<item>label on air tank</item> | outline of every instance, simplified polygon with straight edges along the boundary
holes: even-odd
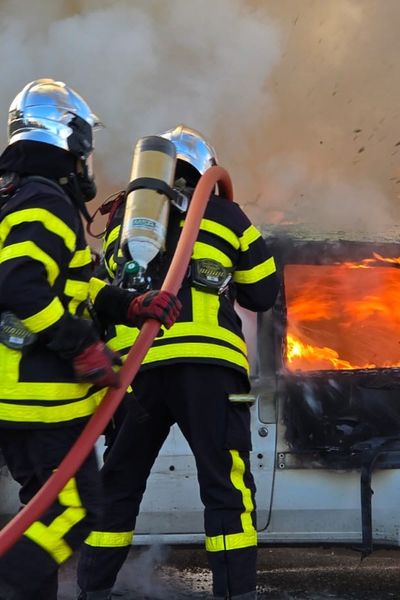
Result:
[[[157,221],[151,219],[140,217],[130,219],[130,229],[146,230],[150,232],[156,236],[164,237],[165,233],[165,227]]]

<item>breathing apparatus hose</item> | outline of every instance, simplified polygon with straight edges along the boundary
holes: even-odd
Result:
[[[54,501],[60,491],[77,471],[89,454],[98,438],[103,432],[137,373],[146,354],[159,330],[160,322],[149,318],[142,327],[135,343],[130,350],[123,366],[120,371],[120,387],[108,391],[95,413],[91,417],[77,440],[57,469],[32,499],[0,532],[0,557],[20,538],[30,525],[42,515]],[[204,173],[199,180],[194,192],[174,256],[161,289],[177,295],[187,270],[202,218],[210,196],[217,184],[221,196],[232,200],[233,192],[231,180],[227,171],[219,166],[213,166]]]

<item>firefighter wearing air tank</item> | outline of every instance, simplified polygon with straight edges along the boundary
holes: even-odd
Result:
[[[213,592],[216,599],[251,600],[256,597],[256,556],[255,487],[249,464],[249,452],[251,448],[249,407],[247,403],[233,403],[232,398],[249,393],[247,352],[239,318],[234,309],[234,301],[251,311],[264,311],[274,305],[278,284],[274,259],[260,234],[237,204],[215,194],[210,198],[193,251],[189,269],[178,296],[182,303],[182,310],[176,323],[168,330],[163,328],[151,347],[133,384],[135,398],[127,398],[115,418],[115,430],[110,430],[102,476],[105,489],[106,512],[84,544],[78,568],[79,599],[111,599],[111,589],[131,546],[136,520],[149,473],[172,424],[177,423],[191,447],[196,460],[201,497],[205,507],[205,545],[213,577]],[[216,162],[215,151],[201,134],[185,126],[179,126],[160,135],[140,140],[134,156],[131,182],[107,228],[104,241],[105,263],[110,278],[134,289],[158,288],[162,283],[173,256],[193,190],[201,175]],[[126,355],[138,335],[138,329],[118,326],[107,329],[110,347]]]
[[[84,100],[64,83],[47,78],[28,83],[11,104],[9,115],[9,143],[0,157],[0,447],[12,476],[21,485],[20,498],[23,504],[27,504],[59,465],[110,386],[118,386],[120,376],[114,368],[121,363],[120,357],[105,345],[95,324],[119,323],[140,324],[143,318],[151,317],[170,327],[179,311],[179,301],[167,293],[154,291],[150,297],[109,285],[92,276],[91,253],[86,243],[81,216],[90,220],[85,203],[94,197],[96,189],[90,163],[93,150],[93,131],[99,123]],[[93,451],[76,474],[59,493],[55,502],[26,531],[22,537],[0,560],[0,600],[57,600],[57,569],[81,544],[92,528],[101,506],[101,488],[95,455]]]

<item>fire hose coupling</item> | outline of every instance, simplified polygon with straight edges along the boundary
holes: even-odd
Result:
[[[253,394],[249,393],[245,394],[245,393],[241,394],[229,394],[228,398],[231,403],[236,404],[244,404],[253,405],[255,404],[257,400],[257,396]]]

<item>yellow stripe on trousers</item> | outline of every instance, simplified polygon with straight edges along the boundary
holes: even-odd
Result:
[[[211,537],[206,537],[205,543],[206,551],[213,552],[236,550],[257,545],[257,532],[253,526],[252,515],[254,508],[251,491],[244,483],[245,464],[237,450],[230,450],[232,461],[232,466],[230,476],[231,481],[234,487],[241,492],[244,509],[241,515],[242,532]]]

